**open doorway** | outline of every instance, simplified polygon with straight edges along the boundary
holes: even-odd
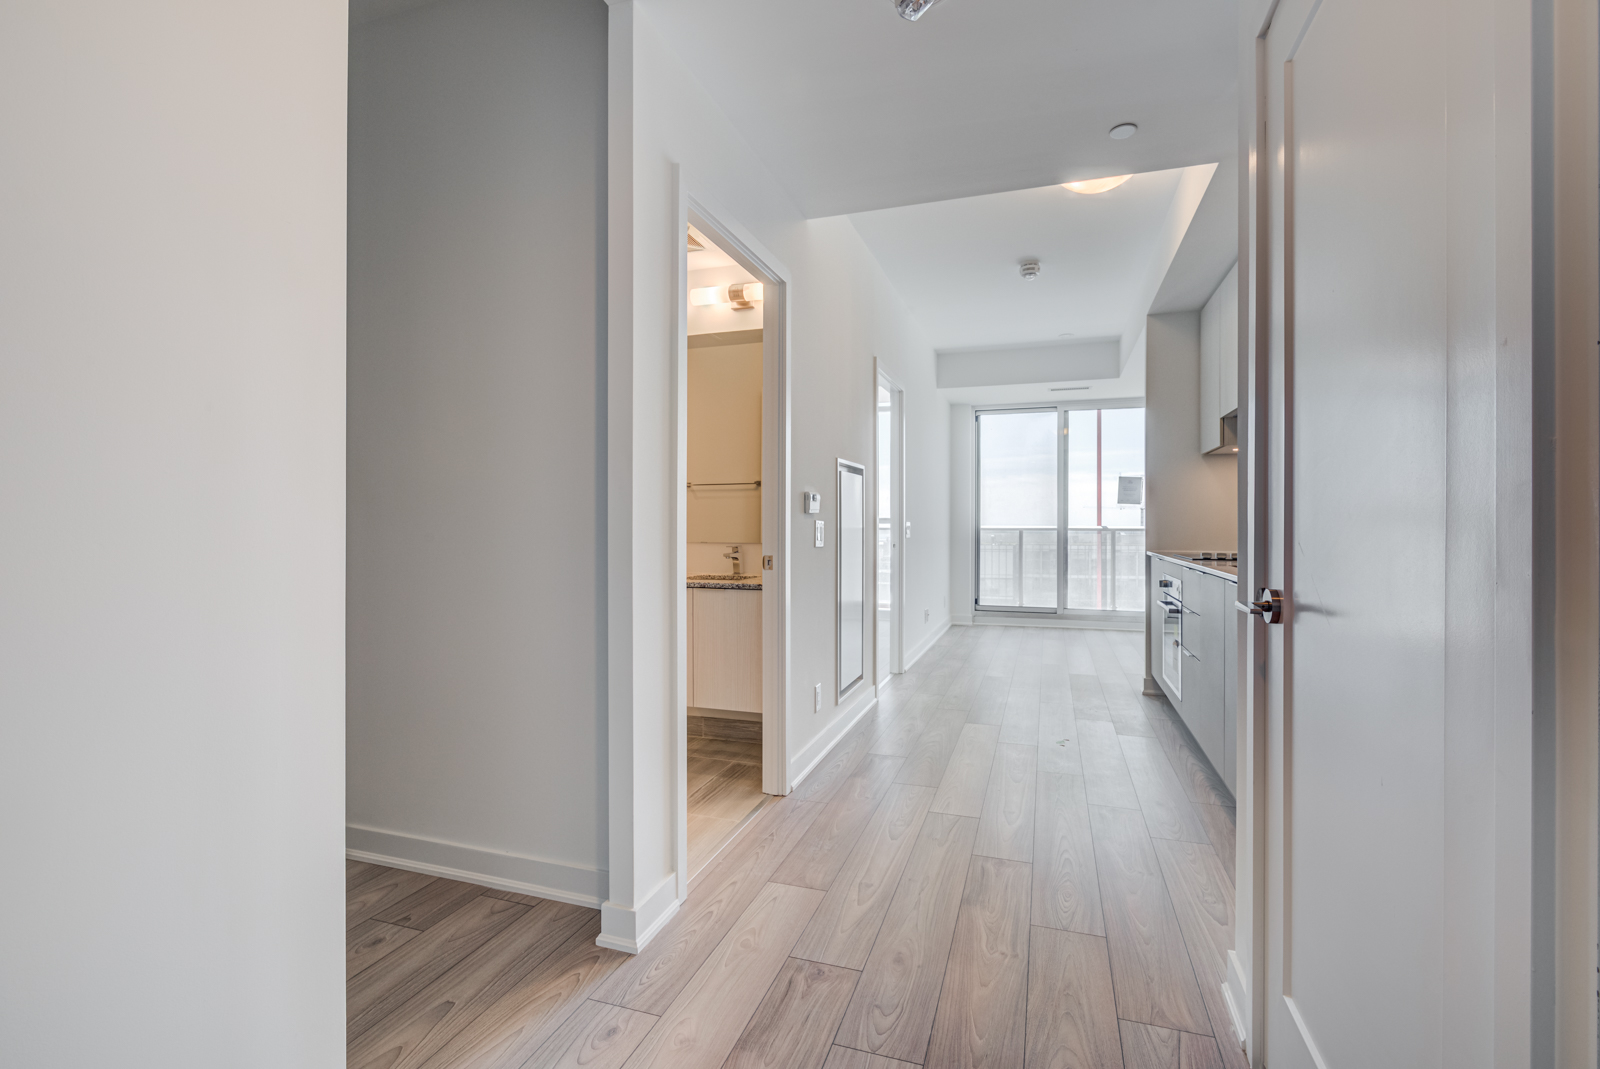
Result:
[[[781,744],[781,732],[771,739],[765,727],[767,710],[765,601],[775,548],[763,542],[766,517],[764,406],[766,281],[727,250],[728,240],[698,217],[686,227],[686,361],[682,378],[684,423],[684,544],[686,709],[684,714],[686,870],[690,880],[724,849],[769,799],[764,782],[768,745]]]
[[[904,542],[910,527],[903,520],[902,457],[903,391],[886,375],[879,370],[876,383],[875,472],[877,509],[875,583],[875,683],[880,686],[902,669],[901,621],[900,615]]]

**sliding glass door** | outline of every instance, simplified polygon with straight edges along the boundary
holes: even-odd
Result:
[[[1043,407],[977,411],[977,609],[1015,612],[1141,612],[1144,607],[1144,409],[1082,409]]]

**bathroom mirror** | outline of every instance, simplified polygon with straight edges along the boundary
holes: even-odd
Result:
[[[863,681],[865,661],[863,616],[866,585],[866,558],[863,551],[865,506],[865,469],[863,465],[840,459],[838,463],[838,520],[837,524],[838,584],[838,651],[839,695],[841,699]]]

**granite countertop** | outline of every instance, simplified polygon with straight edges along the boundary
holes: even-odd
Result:
[[[1232,581],[1238,581],[1238,566],[1236,561],[1221,561],[1213,560],[1207,561],[1193,560],[1167,552],[1148,551],[1150,556],[1157,557],[1187,567],[1210,572]]]
[[[733,574],[695,574],[687,577],[688,588],[709,589],[762,590],[761,576],[757,574],[734,575]]]

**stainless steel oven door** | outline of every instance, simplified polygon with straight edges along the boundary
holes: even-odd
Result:
[[[1170,584],[1163,582],[1163,595],[1160,600],[1162,612],[1162,651],[1161,666],[1162,678],[1171,699],[1176,702],[1181,700],[1182,686],[1183,638],[1182,633],[1184,612],[1181,603],[1181,580],[1168,576],[1162,576],[1163,580],[1171,580]]]

